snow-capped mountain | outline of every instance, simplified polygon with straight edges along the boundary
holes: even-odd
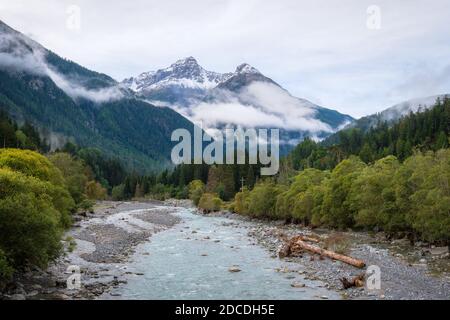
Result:
[[[229,78],[232,74],[224,74],[208,71],[201,67],[193,56],[178,60],[166,68],[155,71],[145,72],[137,76],[123,80],[122,84],[134,91],[138,93],[146,99],[156,104],[163,103],[177,104],[179,106],[183,106],[193,98],[203,94],[207,90],[215,87]]]
[[[178,61],[167,68],[144,73],[134,78],[125,79],[122,84],[134,91],[142,98],[154,104],[171,107],[196,123],[201,122],[206,130],[212,130],[227,127],[278,128],[282,130],[281,135],[286,144],[295,144],[306,136],[321,138],[325,137],[351,122],[353,118],[333,110],[321,107],[307,100],[296,98],[274,81],[255,68],[245,63],[239,65],[234,72],[224,74],[208,71],[202,68],[194,58],[190,57]]]

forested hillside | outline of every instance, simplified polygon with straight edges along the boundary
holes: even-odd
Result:
[[[175,129],[184,128],[192,132],[193,124],[185,118],[171,109],[157,107],[136,98],[130,90],[124,88],[111,77],[85,68],[69,60],[64,59],[0,21],[0,53],[2,57],[0,64],[0,110],[6,113],[20,123],[27,122],[33,124],[53,149],[62,147],[67,140],[83,147],[93,147],[101,150],[106,156],[119,158],[128,169],[143,173],[159,171],[172,166],[170,155],[172,147],[171,134]]]
[[[411,113],[395,123],[380,122],[376,127],[370,129],[366,132],[358,128],[353,128],[342,130],[337,133],[338,141],[334,143],[334,138],[327,139],[320,143],[307,139],[298,145],[292,152],[290,156],[294,169],[298,170],[310,167],[321,169],[332,169],[341,161],[351,155],[358,155],[364,162],[368,163],[389,155],[394,155],[402,160],[413,154],[414,150],[424,151],[445,148],[449,147],[450,123],[450,98],[437,99],[435,106],[422,112]]]

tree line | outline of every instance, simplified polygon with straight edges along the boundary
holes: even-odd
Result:
[[[381,122],[366,131],[359,128],[350,128],[339,131],[334,137],[319,143],[307,138],[295,147],[289,157],[295,170],[301,170],[305,168],[332,169],[344,159],[352,155],[357,155],[367,164],[392,154],[402,161],[413,154],[415,150],[425,151],[430,150],[437,150],[449,147],[450,123],[450,100],[447,96],[444,100],[437,99],[436,104],[430,109],[408,114],[395,123]],[[338,142],[332,143],[335,139]]]

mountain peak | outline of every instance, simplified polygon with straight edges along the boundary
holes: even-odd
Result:
[[[255,68],[246,63],[241,63],[236,69],[236,73],[245,73],[260,74],[260,72]]]
[[[177,60],[174,64],[171,65],[199,65],[197,61],[194,57],[190,56],[182,59]]]
[[[166,68],[155,71],[145,72],[134,78],[125,79],[122,83],[126,86],[134,91],[138,92],[142,91],[153,92],[157,91],[160,92],[166,88],[177,87],[199,90],[204,90],[212,88],[216,86],[230,76],[229,74],[224,74],[208,71],[201,67],[195,58],[191,56],[178,60]]]

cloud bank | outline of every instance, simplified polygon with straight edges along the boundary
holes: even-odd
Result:
[[[27,39],[19,34],[16,35],[3,33],[0,29],[0,68],[10,70],[15,72],[20,71],[43,76],[47,76],[62,90],[73,99],[83,98],[97,103],[101,103],[121,99],[123,95],[118,86],[114,86],[98,89],[88,89],[58,72],[50,65],[46,61],[45,57],[46,53],[45,49],[41,47],[36,43]]]
[[[172,107],[177,111],[185,116],[195,123],[202,123],[207,130],[229,126],[248,128],[282,128],[286,130],[299,131],[306,131],[312,134],[323,132],[333,132],[334,130],[327,124],[315,118],[316,114],[315,105],[307,101],[293,97],[289,93],[278,86],[267,82],[254,82],[243,88],[239,93],[235,93],[225,90],[216,89],[213,95],[215,98],[213,103],[201,101],[193,104],[188,107]]]

